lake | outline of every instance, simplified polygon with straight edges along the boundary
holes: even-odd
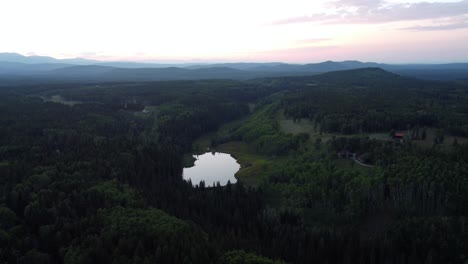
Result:
[[[205,186],[213,186],[216,182],[220,182],[221,187],[222,186],[226,185],[229,180],[232,184],[237,181],[234,175],[240,168],[240,166],[234,158],[229,154],[217,152],[208,152],[201,155],[193,155],[196,160],[193,167],[183,169],[183,178],[186,180],[191,179],[193,186],[199,185],[200,181],[205,181]]]

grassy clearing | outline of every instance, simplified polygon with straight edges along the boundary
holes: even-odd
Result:
[[[384,140],[388,139],[389,133],[367,133],[348,135],[337,133],[324,133],[320,134],[320,125],[313,122],[307,119],[302,118],[299,122],[295,122],[291,119],[289,119],[284,115],[283,110],[279,110],[276,117],[282,131],[286,133],[297,134],[301,133],[305,133],[309,134],[313,142],[316,138],[320,138],[324,142],[330,140],[333,136],[338,137],[349,137],[360,136],[365,137],[367,136],[372,139]]]
[[[82,103],[81,101],[73,101],[67,100],[61,96],[59,95],[53,95],[50,97],[40,97],[45,101],[57,103],[63,104],[65,105],[74,106],[74,105]]]
[[[336,133],[319,133],[320,125],[316,125],[311,121],[307,119],[301,119],[300,122],[295,122],[291,119],[286,118],[282,110],[278,112],[277,117],[278,122],[282,131],[286,133],[296,134],[303,133],[308,133],[313,141],[319,137],[324,143],[333,137],[349,137],[360,136],[365,137],[367,136],[372,139],[383,140],[387,140],[390,135],[387,133],[364,133],[352,135],[347,135]],[[423,148],[432,148],[434,144],[434,137],[435,139],[437,128],[428,128],[426,131],[427,135],[425,140],[414,140],[412,143]],[[460,137],[445,135],[443,143],[439,145],[442,149],[449,150],[453,147],[454,140],[458,140],[458,144],[468,144],[468,138],[464,137]]]
[[[241,125],[247,119],[241,119],[226,124],[221,127],[215,132],[206,134],[196,140],[193,144],[194,153],[189,153],[184,156],[184,166],[189,167],[194,165],[193,154],[202,154],[209,151],[214,151],[232,154],[241,166],[241,168],[235,175],[237,179],[250,186],[257,186],[261,183],[263,175],[267,173],[273,163],[285,161],[291,157],[286,156],[282,157],[272,157],[258,154],[249,144],[241,141],[233,141],[218,145],[214,148],[211,147],[211,139],[217,136],[230,134],[228,133]],[[350,137],[356,135],[343,135],[328,133],[323,133],[321,136],[318,131],[314,132],[314,124],[308,120],[304,120],[299,123],[294,123],[291,119],[286,119],[280,112],[277,118],[280,123],[281,129],[285,132],[294,134],[301,133],[310,133],[311,139],[307,144],[307,148],[311,150],[314,148],[314,143],[316,138],[321,138],[323,143],[335,136],[345,136]],[[336,159],[335,164],[339,167],[345,169],[356,170],[368,172],[373,170],[373,168],[363,167],[351,160],[341,159]],[[389,137],[387,133],[379,133],[377,134],[366,134],[372,138],[385,139]]]
[[[276,117],[281,129],[283,132],[292,134],[307,133],[311,136],[314,136],[319,130],[317,126],[316,128],[314,122],[307,119],[301,119],[300,122],[295,122],[291,119],[287,119],[284,114],[283,110],[279,110],[276,116]]]
[[[261,177],[268,168],[271,159],[265,156],[260,155],[256,154],[254,150],[247,144],[243,142],[237,141],[233,141],[235,142],[230,142],[217,146],[216,150],[220,152],[230,153],[234,157],[238,160],[237,161],[241,166],[241,168],[235,175],[237,179],[250,186],[257,186],[260,184],[262,177]]]

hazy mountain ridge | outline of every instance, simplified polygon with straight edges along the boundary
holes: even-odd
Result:
[[[83,64],[85,65],[90,64],[99,63],[99,61],[80,58],[62,59],[57,59],[52,57],[44,56],[26,56],[16,53],[0,53],[0,61],[16,62],[21,63],[29,64],[50,63],[56,63],[79,64]]]
[[[246,79],[267,77],[311,75],[327,72],[366,68],[380,68],[397,74],[425,79],[438,79],[443,80],[468,79],[468,63],[426,64],[386,64],[373,62],[347,61],[338,62],[332,61],[304,64],[291,64],[279,62],[263,63],[250,63],[246,62],[236,63],[221,63],[190,65],[186,64],[164,64],[133,62],[105,62],[78,58],[72,59],[59,59],[42,56],[25,56],[14,53],[0,53],[0,79],[12,80],[25,78],[30,79],[76,81],[147,81],[170,80],[207,79]]]

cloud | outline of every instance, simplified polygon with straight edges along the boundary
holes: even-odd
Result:
[[[444,3],[429,3],[425,2],[406,5],[401,4],[379,9],[374,13],[367,16],[369,22],[388,22],[410,20],[437,19],[435,18],[452,17],[468,14],[468,0],[465,0],[460,2]]]
[[[313,14],[315,15],[307,16],[303,16],[293,17],[281,20],[276,21],[271,24],[275,25],[293,24],[295,23],[316,22],[325,22],[333,20],[338,18],[334,15],[320,14]]]
[[[464,21],[466,22],[453,23],[449,24],[436,25],[420,26],[416,26],[404,28],[402,28],[403,30],[418,31],[429,31],[448,30],[452,30],[459,29],[468,28],[468,21]]]
[[[297,43],[300,44],[314,44],[323,42],[333,40],[330,38],[309,38],[311,39],[306,39],[298,40]]]
[[[374,7],[379,6],[384,3],[383,2],[382,0],[338,0],[340,1],[336,1],[329,3],[330,6],[341,7],[351,7],[349,6],[356,7]]]
[[[332,3],[336,7],[333,14],[320,13],[307,16],[292,17],[272,23],[278,25],[312,22],[323,24],[337,24],[341,23],[362,24],[373,24],[404,21],[431,19],[459,16],[468,14],[468,0],[464,0],[459,2],[435,2],[431,3],[427,2],[422,2],[410,4],[388,4],[382,1],[360,0],[340,0]]]
[[[96,56],[99,54],[96,52],[82,52],[78,55],[81,57],[91,57]]]

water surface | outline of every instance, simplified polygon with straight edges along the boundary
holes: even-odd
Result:
[[[218,182],[222,186],[226,185],[229,180],[232,184],[237,181],[234,175],[240,168],[240,166],[234,158],[229,154],[217,152],[208,152],[201,155],[193,155],[196,159],[193,167],[183,169],[183,178],[186,180],[191,179],[193,185],[199,185],[200,181],[204,181],[206,186],[212,186]]]

